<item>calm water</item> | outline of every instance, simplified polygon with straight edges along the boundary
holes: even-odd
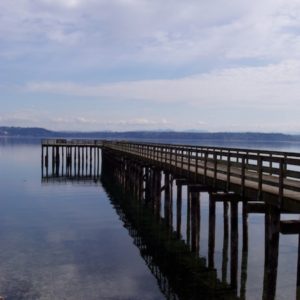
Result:
[[[1,246],[0,257],[0,295],[8,299],[166,299],[166,292],[160,280],[155,275],[159,270],[153,271],[138,245],[128,220],[114,195],[109,191],[105,190],[100,180],[80,182],[81,181],[50,182],[46,183],[41,181],[40,142],[19,141],[15,142],[1,140],[0,145],[0,239]],[[241,218],[239,218],[239,266],[237,296],[244,295],[246,299],[262,299],[264,279],[264,215],[250,214],[248,220],[249,235],[246,273],[241,274],[242,257]],[[276,295],[276,299],[296,299],[298,243],[298,235],[280,235]],[[217,275],[220,280],[224,277],[223,255],[223,203],[217,203],[216,212],[216,241],[214,258]],[[208,195],[201,192],[201,222],[199,255],[207,265],[208,249]],[[269,144],[256,147],[300,152],[300,144]],[[182,219],[186,218],[186,191],[184,189],[183,198]],[[230,258],[225,279],[229,283],[230,273]],[[285,215],[282,219],[298,219],[298,215]],[[186,232],[186,226],[183,221],[182,232]],[[239,146],[247,148],[247,143]],[[186,240],[184,233],[181,240]]]

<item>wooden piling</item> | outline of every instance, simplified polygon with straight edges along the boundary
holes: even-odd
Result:
[[[263,299],[270,300],[276,299],[275,298],[276,287],[277,279],[278,256],[279,246],[279,240],[280,218],[280,212],[277,207],[269,205],[268,204],[267,209],[265,216],[265,255],[264,274],[263,295]]]
[[[230,268],[230,283],[232,288],[235,289],[237,288],[237,284],[238,276],[237,278],[238,268],[238,203],[234,201],[232,202],[231,203],[231,213],[230,217],[231,221],[231,244],[230,251],[231,249],[231,254],[230,263],[231,261]]]
[[[176,201],[177,211],[176,226],[177,238],[180,239],[181,237],[181,223],[182,205],[182,186],[181,184],[177,184],[177,203]]]
[[[209,201],[209,228],[208,247],[208,266],[210,269],[214,269],[214,263],[215,245],[215,235],[216,215],[216,207],[215,202],[214,200],[210,198]]]
[[[227,280],[227,275],[228,259],[228,255],[229,241],[228,243],[229,237],[229,223],[228,212],[229,206],[227,201],[224,201],[223,204],[223,226],[224,230],[223,235],[223,241],[222,260],[222,281],[224,284]]]
[[[200,193],[191,191],[190,196],[191,194],[191,250],[197,257],[199,254],[200,232]]]

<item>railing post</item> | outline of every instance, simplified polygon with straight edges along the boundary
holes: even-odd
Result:
[[[171,172],[171,166],[172,152],[172,147],[170,147],[169,150],[169,169]]]
[[[163,161],[163,147],[161,146],[159,146],[159,151],[158,152],[160,156],[160,164],[162,167]]]
[[[231,169],[231,155],[230,151],[228,151],[227,162],[227,185],[226,183],[227,191],[231,190],[230,189],[230,177],[231,173],[230,175]]]
[[[156,148],[152,145],[150,145],[149,148],[149,156],[150,160],[155,160],[156,158],[157,162],[159,160],[158,157],[158,149]]]
[[[285,168],[286,166],[285,159],[283,158],[280,159],[279,172],[279,194],[279,207],[281,208],[283,203],[284,191],[284,182]]]
[[[287,157],[287,154],[284,154],[284,172],[288,171],[287,170],[287,165],[286,161]]]
[[[166,166],[167,160],[167,149],[168,148],[164,147],[164,162]]]
[[[155,149],[157,149],[157,158],[160,162],[161,165],[162,163],[162,146],[159,146]]]
[[[262,198],[262,188],[263,172],[263,158],[260,156],[258,156],[257,160],[257,164],[258,180],[258,200],[259,202]]]
[[[246,157],[244,154],[242,157],[241,173],[241,197],[244,198],[245,194],[245,163]]]
[[[198,152],[199,154],[198,149],[196,149],[196,156],[195,161],[196,159],[195,164],[195,181],[197,181],[198,177]]]
[[[175,152],[175,169],[177,172],[178,167],[177,163],[178,165],[178,150],[176,147]]]
[[[181,170],[183,173],[183,167],[184,153],[184,148],[181,148]]]
[[[191,149],[188,149],[188,172],[190,177],[190,175],[191,169],[190,171],[191,164],[190,166],[191,160]]]
[[[156,148],[151,145],[148,145],[148,152],[149,152],[148,156],[149,160],[158,159],[157,155],[157,151],[154,149]]]
[[[214,187],[216,187],[217,173],[217,155],[214,149],[213,159],[214,161],[213,160],[214,166]]]
[[[207,165],[208,157],[208,153],[209,152],[205,151],[204,164],[204,184],[206,184],[207,178]]]

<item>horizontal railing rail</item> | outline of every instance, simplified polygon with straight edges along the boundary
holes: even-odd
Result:
[[[54,146],[58,145],[75,146],[87,145],[90,146],[102,146],[103,142],[103,140],[99,140],[95,139],[94,140],[88,139],[44,139],[40,142],[45,146]]]
[[[200,175],[218,180],[225,181],[229,185],[233,183],[241,186],[242,190],[246,187],[253,188],[261,192],[265,191],[276,194],[280,197],[289,196],[299,197],[300,201],[300,195],[292,194],[292,192],[300,192],[300,154],[293,152],[267,151],[262,150],[248,149],[224,148],[168,144],[146,143],[141,143],[121,141],[104,141],[103,146],[138,156],[144,159],[164,165],[167,168],[176,168],[193,173],[196,177]]]

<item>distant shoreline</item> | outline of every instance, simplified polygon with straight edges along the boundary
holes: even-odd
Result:
[[[236,142],[241,141],[270,142],[300,142],[300,135],[285,134],[279,133],[240,132],[189,132],[167,131],[132,131],[118,132],[110,131],[88,132],[53,131],[42,128],[7,127],[7,126],[0,127],[0,138],[35,138],[39,139],[46,138],[70,138],[108,139],[141,139],[150,140],[148,139],[157,140],[188,140],[227,141]]]

